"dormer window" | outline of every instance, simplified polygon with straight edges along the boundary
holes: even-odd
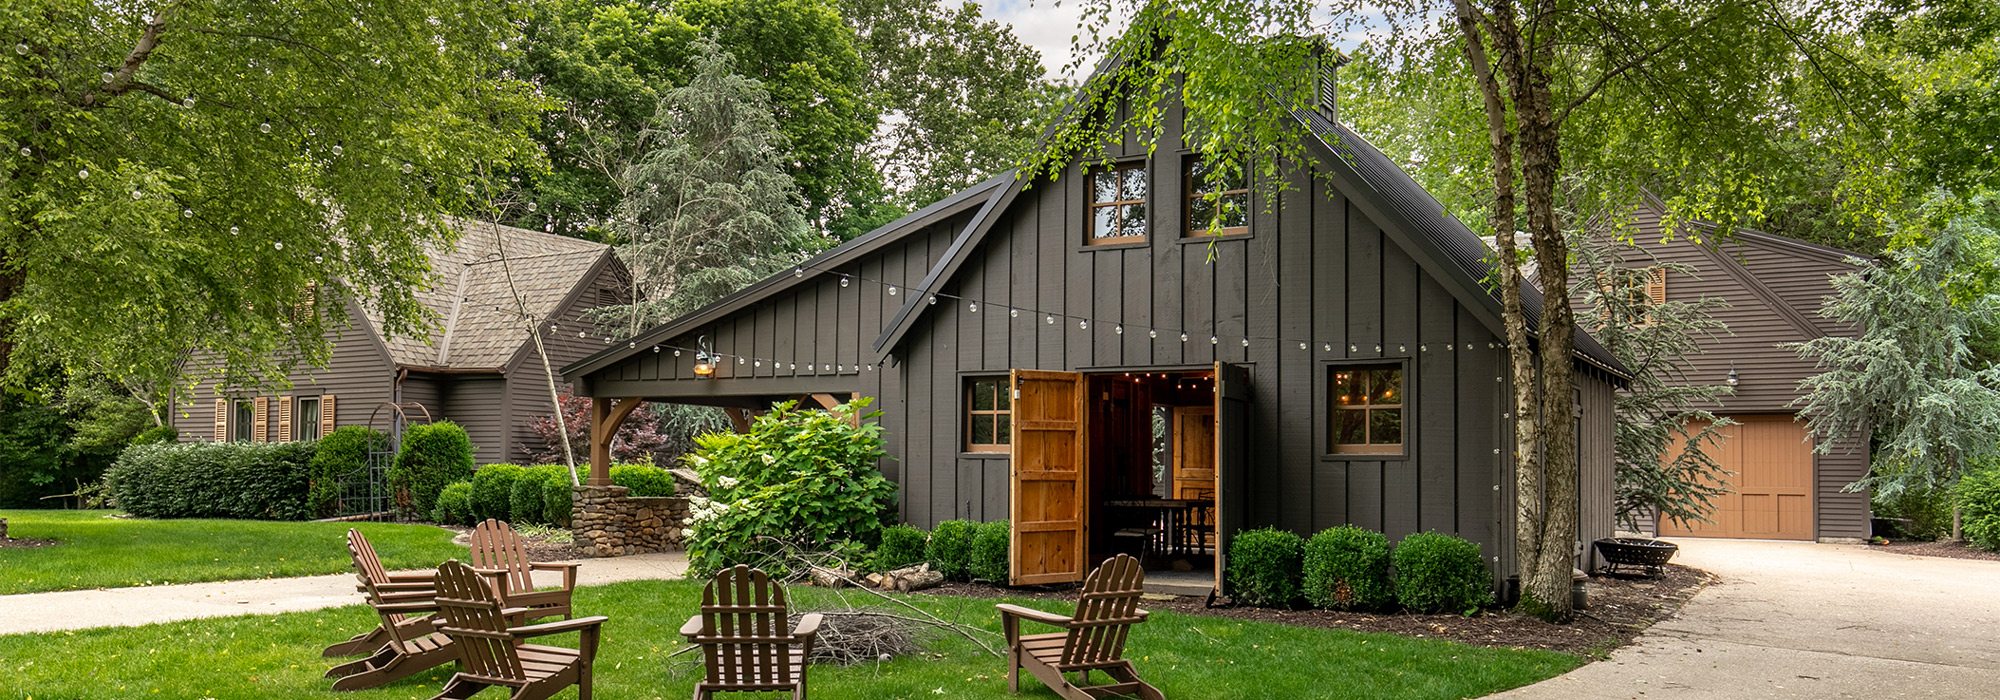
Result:
[[[1089,178],[1090,196],[1088,243],[1094,245],[1136,243],[1145,242],[1149,223],[1146,200],[1149,189],[1149,176],[1144,160],[1113,165],[1093,172]]]

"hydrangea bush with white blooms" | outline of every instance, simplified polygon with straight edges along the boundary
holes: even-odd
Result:
[[[880,425],[872,420],[879,412],[864,413],[871,402],[865,398],[832,409],[799,410],[793,401],[784,403],[756,419],[746,433],[718,433],[701,436],[683,462],[700,476],[706,495],[691,498],[686,533],[691,570],[701,576],[742,562],[771,568],[778,564],[768,555],[781,548],[780,542],[811,550],[832,549],[852,542],[873,543],[895,514],[896,488],[875,466],[886,456]]]

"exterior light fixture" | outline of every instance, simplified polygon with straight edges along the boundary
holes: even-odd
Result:
[[[1738,386],[1740,379],[1737,371],[1732,365],[1726,376],[1726,384],[1731,387]]]
[[[698,378],[709,378],[714,375],[719,358],[712,352],[707,343],[704,335],[698,339],[699,350],[696,356],[693,371]]]

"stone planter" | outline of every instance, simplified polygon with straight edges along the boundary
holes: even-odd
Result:
[[[621,486],[585,486],[575,487],[571,529],[578,549],[592,557],[610,557],[681,549],[683,545],[682,533],[688,513],[686,497],[631,497],[628,488]]]

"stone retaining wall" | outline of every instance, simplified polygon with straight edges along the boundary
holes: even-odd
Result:
[[[627,486],[585,486],[574,487],[574,504],[571,529],[578,549],[592,557],[610,557],[681,549],[683,545],[682,529],[688,514],[688,503],[686,497],[631,497]]]

